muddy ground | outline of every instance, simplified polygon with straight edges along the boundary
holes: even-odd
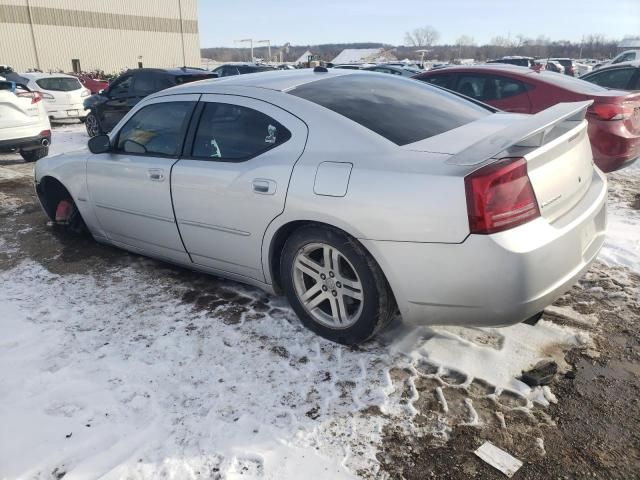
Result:
[[[526,463],[513,478],[520,479],[608,478],[631,479],[640,477],[640,276],[627,268],[597,263],[579,283],[555,304],[560,307],[568,306],[582,315],[576,317],[548,314],[557,323],[575,324],[593,335],[595,348],[573,350],[564,355],[569,368],[554,378],[551,388],[559,402],[546,408],[525,403],[517,396],[506,393],[497,395],[492,386],[476,380],[466,386],[463,379],[437,372],[427,362],[419,372],[399,367],[389,371],[398,395],[418,411],[412,422],[418,427],[410,430],[392,423],[385,427],[377,456],[380,466],[379,472],[360,471],[365,478],[429,479],[506,478],[476,457],[472,452],[487,439]],[[35,260],[55,274],[95,273],[129,265],[140,258],[117,249],[97,244],[91,238],[72,235],[47,223],[35,197],[30,175],[17,175],[0,181],[0,235],[5,239],[0,252],[0,270],[8,270],[26,259]],[[194,304],[194,308],[214,310],[224,305],[225,323],[233,324],[246,310],[247,303],[252,301],[252,310],[278,317],[279,310],[268,296],[256,299],[239,296],[221,287],[228,282],[174,268],[174,279],[189,286],[181,295],[184,302]],[[620,203],[630,206],[635,204],[640,185],[619,175],[611,178],[617,187],[614,193]],[[0,160],[0,166],[19,173],[30,172],[31,166],[12,159]],[[439,422],[448,435],[434,435],[432,426]],[[290,353],[275,345],[274,355],[286,356]],[[382,416],[381,412],[372,407],[363,415]],[[156,262],[149,261],[149,269],[157,268]],[[317,413],[310,409],[308,415],[311,419]],[[440,394],[446,399],[446,412]],[[341,386],[348,392],[348,382]],[[414,385],[418,395],[409,390]]]

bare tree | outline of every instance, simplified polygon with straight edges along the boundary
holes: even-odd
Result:
[[[496,36],[491,39],[491,40],[490,44],[494,46],[501,47],[508,47],[512,46],[512,43],[510,39],[506,37],[502,36]]]
[[[417,28],[410,32],[405,32],[405,43],[407,46],[418,47],[429,47],[435,44],[439,40],[440,36],[439,32],[433,26],[426,26],[421,28]]]

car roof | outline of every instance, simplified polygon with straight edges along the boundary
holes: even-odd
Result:
[[[142,68],[130,69],[122,74],[132,74],[138,72],[160,72],[165,73],[176,76],[183,75],[198,75],[209,74],[210,72],[203,69],[187,67],[181,68]]]
[[[273,68],[269,65],[260,64],[245,62],[227,62],[215,68],[217,68],[225,66],[239,66],[258,67],[268,67]]]
[[[17,74],[22,77],[27,79],[34,80],[45,78],[76,78],[76,77],[62,73],[54,73],[32,72],[26,72]]]
[[[276,70],[254,73],[247,75],[238,75],[204,80],[194,83],[186,84],[171,88],[174,93],[203,93],[207,91],[209,87],[218,87],[222,85],[230,87],[249,87],[267,89],[277,91],[286,91],[305,84],[339,76],[358,73],[358,71],[350,70],[335,70],[331,69],[323,72],[314,72],[314,69],[308,69],[286,70]]]
[[[524,67],[510,64],[492,63],[491,64],[469,65],[450,65],[445,68],[436,69],[437,72],[444,72],[467,71],[469,70],[481,72],[509,72],[517,74],[528,74],[535,73],[535,71],[529,67]],[[429,73],[429,71],[424,73]]]

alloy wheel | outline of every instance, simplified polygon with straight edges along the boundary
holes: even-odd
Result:
[[[85,122],[87,132],[90,137],[94,137],[100,134],[98,123],[96,117],[92,114],[91,114],[86,117]]]
[[[300,248],[296,254],[292,269],[293,284],[299,301],[313,319],[324,326],[334,329],[342,329],[350,327],[357,322],[362,312],[364,296],[361,280],[352,264],[338,249],[331,245],[323,243],[311,243]]]

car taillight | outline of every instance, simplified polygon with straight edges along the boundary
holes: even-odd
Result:
[[[50,138],[51,136],[51,130],[44,130],[40,132],[40,136],[43,137]]]
[[[86,97],[90,95],[90,90],[86,89],[83,89],[80,96],[82,97]]]
[[[26,98],[30,98],[31,100],[31,104],[35,104],[42,100],[42,96],[39,92],[35,91],[33,92],[21,92],[17,93],[18,98],[19,97]]]
[[[595,103],[586,111],[590,114],[602,120],[610,121],[619,120],[624,120],[630,118],[634,112],[634,106],[627,104],[615,104]]]
[[[481,168],[465,177],[465,187],[470,231],[474,234],[491,234],[506,230],[526,223],[540,216],[538,205],[527,171],[527,166],[525,158],[506,158]]]

